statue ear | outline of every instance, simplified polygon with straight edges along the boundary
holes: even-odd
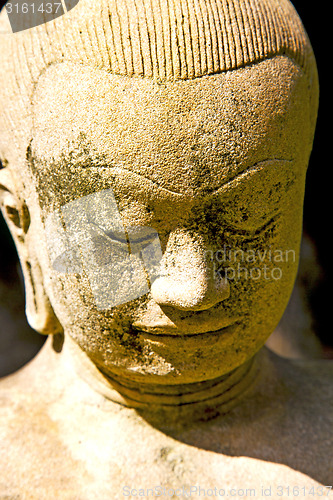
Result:
[[[0,169],[0,206],[4,217],[16,244],[24,239],[24,235],[27,233],[30,223],[30,215],[26,204],[17,198],[14,193],[14,184],[12,178],[8,169]]]
[[[22,270],[24,277],[26,300],[26,313],[28,321],[31,327],[42,334],[54,334],[64,332],[55,314],[45,291],[43,277],[37,254],[37,250],[29,237],[30,219],[30,215],[28,207],[25,202],[17,195],[12,175],[8,169],[0,169],[0,208],[14,240],[20,260]]]

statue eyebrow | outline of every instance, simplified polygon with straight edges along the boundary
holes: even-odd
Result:
[[[268,158],[257,163],[247,168],[243,171],[239,173],[237,173],[234,177],[230,179],[224,184],[210,193],[214,195],[218,194],[224,190],[228,189],[231,185],[240,181],[248,176],[254,175],[257,171],[261,171],[264,167],[264,165],[270,162],[277,163],[292,163],[293,161],[292,159]]]
[[[134,172],[123,165],[119,166],[112,165],[107,167],[107,164],[111,162],[102,155],[97,158],[87,158],[87,155],[84,155],[84,163],[77,165],[77,168],[103,170],[111,171],[114,173],[126,173],[126,177],[133,178],[143,179],[146,182],[156,187],[161,191],[176,196],[179,200],[185,195],[162,186],[156,181],[150,179],[142,174]],[[232,187],[232,185],[251,175],[255,175],[256,171],[262,170],[263,166],[269,162],[292,163],[294,159],[276,158],[272,157],[260,161],[248,167],[244,170],[235,174],[235,176],[227,180],[224,184],[213,190],[205,190],[204,196],[215,196]],[[29,154],[27,154],[27,158],[31,167],[36,171],[39,169],[33,168],[34,164],[39,164],[41,163],[39,159],[32,150],[30,144],[28,148]],[[58,168],[65,167],[67,163],[66,158],[61,158],[60,161],[52,161],[53,165]]]
[[[250,175],[254,175],[256,171],[260,171],[268,162],[293,163],[293,159],[273,158],[268,158],[248,167],[243,171],[238,173],[219,187],[211,191],[205,191],[205,195],[216,195],[232,186],[232,184],[236,183],[240,181]],[[124,172],[130,177],[136,178],[137,177],[143,179],[147,182],[152,184],[160,190],[180,197],[184,196],[183,194],[161,186],[158,182],[154,181],[143,175],[132,171],[123,166],[119,167],[103,167],[114,172]],[[89,168],[102,168],[100,167],[93,166]]]

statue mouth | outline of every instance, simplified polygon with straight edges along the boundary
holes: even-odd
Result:
[[[204,326],[195,328],[188,328],[183,330],[175,325],[174,328],[170,327],[170,324],[166,325],[159,324],[157,325],[145,325],[133,324],[133,326],[137,332],[146,335],[150,337],[197,337],[211,335],[218,335],[222,334],[231,333],[234,328],[239,322],[239,318],[235,319],[226,319],[218,324],[218,328],[206,330]]]

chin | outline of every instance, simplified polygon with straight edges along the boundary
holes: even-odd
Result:
[[[127,350],[121,357],[118,350],[117,360],[111,352],[109,357],[97,360],[96,356],[94,361],[100,370],[112,379],[113,376],[119,376],[144,383],[167,385],[196,383],[217,378],[226,375],[245,363],[252,358],[264,342],[255,345],[251,344],[240,347],[239,336],[235,333],[227,339],[215,332],[210,334],[197,336],[161,336],[157,339],[145,338],[138,351]]]

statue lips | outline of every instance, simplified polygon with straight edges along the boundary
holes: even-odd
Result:
[[[183,329],[181,327],[182,325],[177,326],[173,324],[168,323],[144,324],[138,321],[134,322],[132,326],[141,333],[157,336],[176,336],[174,337],[184,336],[188,337],[193,336],[197,336],[213,334],[224,334],[232,331],[232,327],[239,323],[240,318],[225,318],[219,321],[215,321],[214,329],[209,328],[206,321],[200,325],[200,321],[194,326],[192,328],[188,326]]]

